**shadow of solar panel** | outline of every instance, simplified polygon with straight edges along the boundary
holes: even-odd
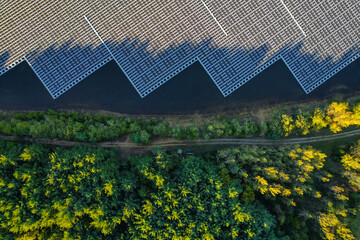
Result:
[[[82,47],[78,46],[70,47],[71,43],[70,42],[58,49],[50,48],[38,56],[37,53],[27,54],[26,59],[34,71],[40,79],[52,96],[54,98],[56,98],[68,90],[76,84],[101,67],[112,59],[104,45],[100,45],[95,48],[91,46]]]
[[[132,41],[126,40],[124,43],[117,46],[113,43],[108,45],[116,60],[119,65],[138,91],[141,96],[144,97],[184,69],[194,62],[197,55],[197,53],[203,44],[196,46],[188,42],[183,43],[175,47],[173,45],[156,55],[151,51],[146,51],[148,44],[147,42],[139,44],[137,40]]]
[[[328,35],[323,37],[320,41],[312,44],[310,50],[316,51],[312,54],[308,54],[301,50],[303,43],[292,49],[285,54],[284,55],[284,59],[307,94],[331,77],[344,68],[359,57],[360,23],[352,18],[344,18],[343,24],[337,25],[333,32],[327,31]],[[325,59],[323,56],[324,54],[328,56]],[[310,47],[302,47],[306,49]]]
[[[272,52],[280,52],[273,49],[269,50],[267,44],[261,44],[260,47],[254,47],[250,50],[246,50],[241,47],[234,48],[220,47],[209,47],[213,38],[209,38],[197,46],[193,46],[188,42],[181,44],[175,48],[171,46],[158,53],[146,50],[150,44],[150,40],[142,43],[137,39],[130,41],[129,39],[125,40],[126,44],[120,44],[120,48],[110,47],[110,50],[113,54],[117,62],[142,97],[148,94],[178,73],[192,61],[199,60],[225,97],[279,58],[275,53],[272,57]],[[198,29],[201,35],[209,31],[215,35],[222,32],[218,28],[219,23],[208,16],[207,20],[203,24],[199,24],[203,19],[198,21],[193,24],[203,26]],[[269,21],[274,20],[274,15],[270,14],[274,9],[274,2],[262,2],[257,5],[257,9],[262,9],[265,11]],[[267,30],[263,25],[245,34],[249,40],[253,38],[257,43],[265,40],[265,38],[256,38],[252,36],[254,32]],[[251,26],[251,23],[244,18],[245,27]],[[275,34],[280,25],[270,28]],[[232,37],[231,40],[226,39],[224,42],[229,42],[240,39]],[[221,10],[222,6],[215,8],[209,7],[214,10]],[[283,11],[280,19],[285,19]],[[242,27],[233,22],[238,29]],[[230,6],[227,11],[234,11]],[[186,13],[185,17],[190,16],[190,13]],[[241,33],[235,31],[234,34],[238,35]],[[197,8],[204,7],[200,4]],[[172,38],[177,38],[176,33]],[[194,28],[190,24],[189,29]],[[204,12],[208,15],[208,11]],[[208,27],[203,28],[204,25]]]
[[[0,76],[4,74],[8,71],[13,68],[24,60],[23,58],[22,58],[15,62],[9,65],[6,65],[6,63],[9,57],[9,54],[7,53],[2,53],[4,54],[0,54]]]
[[[129,1],[119,2],[109,2],[100,6],[109,8],[109,13],[105,12],[98,14],[95,1],[82,10],[94,18],[94,28],[90,29],[84,21],[75,28],[66,24],[64,29],[70,30],[60,40],[66,39],[60,47],[55,45],[55,38],[63,34],[48,30],[54,34],[43,40],[45,50],[29,50],[23,59],[23,53],[13,56],[10,49],[0,53],[0,76],[25,59],[54,98],[58,97],[77,83],[112,59],[114,59],[136,89],[141,97],[145,97],[194,62],[199,61],[224,96],[226,97],[279,59],[284,61],[307,94],[359,57],[360,28],[359,11],[360,2],[355,0],[343,1],[308,1],[286,0],[282,2],[275,0],[255,2],[247,1],[240,2],[233,0],[225,1],[168,1],[161,5],[153,1],[145,3]],[[20,40],[20,46],[27,42]],[[9,29],[4,32],[14,32]],[[31,46],[37,45],[31,41]],[[8,63],[18,59],[15,63]]]
[[[9,56],[9,54],[7,53],[2,53],[4,54],[0,54],[0,76],[6,72],[7,70],[5,66],[5,62],[6,63]]]
[[[205,50],[204,55],[200,58],[203,65],[207,70],[212,78],[225,97],[236,89],[247,82],[250,76],[256,72],[258,68],[260,68],[267,63],[261,64],[266,56],[268,51],[266,46],[261,46],[261,47],[247,51],[240,49],[232,49],[228,50],[224,49],[209,49]],[[273,61],[271,59],[267,61]]]
[[[358,58],[360,54],[359,48],[354,48],[345,53],[341,59],[335,60],[330,57],[320,61],[318,55],[309,55],[306,53],[299,53],[299,46],[290,48],[286,47],[274,55],[264,61],[268,50],[266,46],[262,46],[258,48],[247,51],[240,49],[233,50],[224,48],[220,49],[216,48],[212,49],[205,47],[186,48],[185,44],[176,49],[172,49],[155,58],[147,58],[141,66],[136,64],[139,59],[133,59],[123,66],[124,71],[128,73],[128,76],[141,95],[143,97],[153,91],[195,61],[199,60],[201,64],[205,69],[224,96],[227,96],[243,85],[264,70],[280,59],[282,58],[306,93],[310,92]],[[306,64],[306,69],[302,71],[301,70]],[[182,49],[186,54],[182,55]]]
[[[285,54],[283,58],[287,65],[306,93],[310,92],[340,71],[346,67],[355,60],[359,58],[360,54],[360,50],[357,46],[347,51],[341,59],[336,60],[332,57],[328,57],[320,62],[319,58],[316,55],[298,54],[291,53],[291,51]]]

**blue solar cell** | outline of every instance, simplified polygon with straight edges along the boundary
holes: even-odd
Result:
[[[33,65],[31,62],[31,67],[46,87],[52,96],[55,98],[59,96],[93,72],[112,59],[104,45],[101,45],[95,49],[88,47],[83,48],[75,47],[67,50],[57,51],[56,54],[45,54],[46,57],[42,57],[35,60]]]
[[[328,3],[321,11],[313,6],[314,2],[305,1],[305,7],[298,1],[286,1],[298,22],[284,26],[284,21],[279,24],[275,23],[286,17],[292,20],[284,8],[272,1],[258,2],[253,8],[245,2],[241,4],[233,0],[224,2],[206,1],[214,15],[207,15],[209,20],[200,21],[195,17],[187,18],[194,13],[200,15],[201,2],[188,1],[192,4],[186,7],[174,4],[173,8],[183,10],[169,14],[162,12],[161,19],[168,19],[164,22],[159,22],[158,34],[152,39],[142,42],[138,39],[145,37],[144,31],[151,31],[156,28],[152,26],[142,29],[150,19],[132,14],[133,24],[131,29],[125,28],[126,32],[133,33],[130,29],[136,30],[132,36],[139,36],[139,38],[127,38],[118,43],[115,39],[107,37],[108,41],[94,49],[92,46],[80,47],[73,42],[68,42],[60,48],[54,45],[43,52],[32,51],[26,54],[26,59],[54,98],[60,95],[110,60],[114,58],[141,96],[145,96],[173,77],[196,60],[200,62],[224,96],[228,95],[279,59],[283,60],[307,94],[359,57],[359,46],[355,44],[360,42],[358,1],[351,1],[340,3]],[[0,75],[22,60],[6,66],[8,58],[7,53],[0,53]],[[287,40],[299,33],[299,27],[306,37],[291,43]],[[155,39],[161,44],[152,50],[148,50],[149,42]],[[123,35],[122,28],[114,29],[108,28],[105,32],[119,31],[110,36]],[[293,47],[287,46],[273,50],[273,45],[283,46],[285,44],[297,44]],[[197,38],[189,40],[189,36],[193,36],[195,32],[200,34]],[[62,32],[52,34],[61,39]],[[162,6],[153,4],[160,13]],[[144,14],[140,3],[139,14]],[[180,42],[184,40],[179,46],[175,46],[174,42]],[[222,40],[219,32],[226,35]],[[194,46],[192,41],[201,43]],[[107,22],[105,15],[101,21]],[[213,22],[215,16],[220,21]],[[92,37],[88,34],[84,34],[88,38]],[[338,59],[340,51],[342,57]],[[348,50],[352,45],[354,49]]]
[[[8,71],[13,68],[24,60],[23,58],[18,60],[10,65],[7,66],[5,65],[8,58],[8,54],[5,53],[0,55],[0,76],[4,74]]]
[[[4,53],[2,54],[0,54],[0,76],[6,72],[6,69],[5,64],[8,58],[8,54]]]

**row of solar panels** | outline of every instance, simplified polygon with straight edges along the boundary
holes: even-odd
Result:
[[[73,20],[68,20],[64,23],[60,23],[54,28],[42,22],[31,29],[31,33],[36,34],[37,40],[30,45],[50,46],[43,50],[27,48],[29,43],[26,37],[13,44],[14,49],[26,49],[18,52],[19,58],[12,64],[7,64],[12,57],[12,50],[0,52],[0,75],[23,60],[28,62],[53,97],[56,98],[112,59],[118,63],[140,95],[144,97],[173,77],[196,60],[200,61],[224,96],[230,94],[280,58],[284,60],[306,93],[311,91],[359,57],[360,21],[359,2],[350,0],[342,1],[285,1],[298,21],[300,26],[308,34],[305,39],[296,23],[279,1],[272,0],[264,1],[203,1],[223,26],[228,35],[224,35],[214,19],[199,1],[183,1],[151,1],[105,1],[99,10],[96,3],[84,2],[88,5],[72,15]],[[68,5],[64,3],[49,5],[37,13],[35,17],[49,18],[47,21],[59,22],[56,16],[48,15],[49,8],[65,6],[64,14],[77,3],[71,1]],[[9,34],[25,28],[27,23],[17,22],[13,29],[5,29],[1,34]],[[68,40],[60,46],[51,40],[65,36]],[[87,12],[94,29],[82,17]],[[10,9],[19,3],[0,3]],[[1,44],[11,44],[12,37],[7,37]],[[42,0],[36,0],[33,4],[38,4]]]

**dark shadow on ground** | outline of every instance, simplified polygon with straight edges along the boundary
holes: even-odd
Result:
[[[226,98],[224,98],[208,75],[199,63],[195,63],[148,96],[142,99],[113,60],[54,101],[31,69],[26,63],[22,63],[1,77],[0,86],[0,108],[6,110],[21,110],[76,109],[104,110],[129,114],[181,114],[222,112],[226,110],[249,109],[260,106],[271,106],[291,102],[302,102],[332,97],[337,94],[351,95],[360,90],[360,61],[357,60],[308,95],[305,94],[285,64],[280,60],[254,78],[249,82]]]

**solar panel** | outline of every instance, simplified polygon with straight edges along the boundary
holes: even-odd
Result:
[[[96,43],[100,42],[88,27],[85,22],[80,22],[72,31],[72,35],[75,40],[62,45],[61,48],[49,49],[45,52],[37,54],[30,54],[26,56],[27,61],[34,70],[43,83],[54,98],[58,97],[64,92],[77,83],[112,59],[104,44],[89,45],[81,46],[81,42],[88,41]]]
[[[289,36],[297,36],[296,32],[293,32],[293,24],[289,19],[285,11],[280,5],[273,1],[260,1],[254,6],[253,1],[240,6],[237,10],[234,6],[231,7],[232,11],[230,15],[219,19],[225,23],[225,27],[230,34],[224,41],[224,45],[234,45],[236,46],[228,53],[219,53],[218,48],[214,47],[211,52],[206,52],[201,58],[202,62],[225,97],[247,82],[255,72],[260,72],[265,69],[268,64],[280,58],[276,56],[287,43]],[[242,18],[235,20],[232,16],[236,16],[242,11]],[[244,15],[243,8],[248,10],[246,15]],[[238,42],[242,43],[240,47],[235,45]],[[287,30],[290,29],[291,35]],[[273,24],[264,24],[269,22]],[[285,29],[283,26],[289,26]]]
[[[13,67],[20,61],[15,58],[21,56],[20,60],[26,60],[54,99],[55,99],[94,71],[112,59],[105,47],[93,33],[87,24],[83,19],[81,11],[76,8],[77,3],[74,1],[67,4],[63,2],[59,3],[50,2],[44,5],[42,0],[28,2],[28,4],[22,1],[9,3],[8,9],[8,14],[11,16],[4,25],[8,25],[11,23],[14,27],[4,30],[6,37],[0,40],[1,44],[6,44],[11,46],[10,50],[15,54],[4,54],[1,66],[6,66],[6,62],[9,62],[8,67]],[[24,32],[22,38],[10,38],[19,32]],[[26,18],[31,12],[35,13],[34,18]],[[21,4],[27,4],[29,7],[24,9]],[[69,18],[63,18],[64,15],[69,15]],[[3,72],[9,69],[3,67]],[[16,18],[19,14],[23,14]]]
[[[323,1],[318,4],[316,2],[303,4],[297,13],[299,19],[304,23],[304,27],[309,34],[304,42],[302,43],[301,48],[295,48],[283,55],[285,60],[304,89],[308,93],[314,89],[346,66],[357,58],[359,54],[359,47],[358,45],[360,37],[359,32],[360,28],[359,13],[359,1],[334,1],[333,5],[327,1]],[[308,9],[308,14],[304,13]]]
[[[24,0],[10,1],[0,1],[3,16],[0,20],[0,76],[23,60],[27,61],[52,96],[56,98],[109,61],[114,59],[141,96],[145,97],[195,61],[200,62],[224,96],[227,96],[279,59],[284,61],[307,94],[360,56],[360,11],[359,2],[355,0],[321,0],[317,1],[279,0],[252,1],[189,0],[139,1],[92,1],[78,0],[45,2],[41,0],[28,1]]]

